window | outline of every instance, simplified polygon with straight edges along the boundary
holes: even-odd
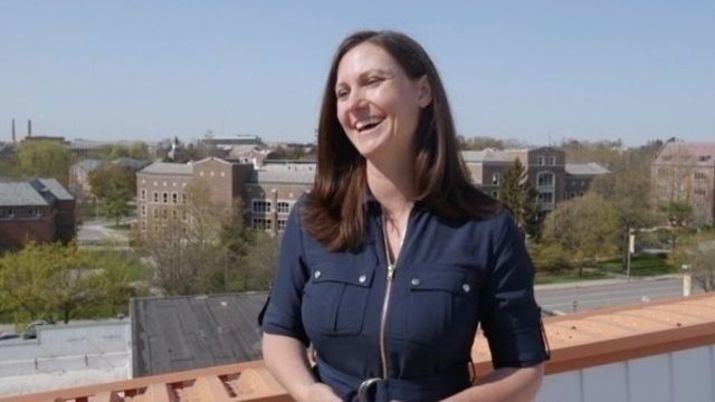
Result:
[[[11,218],[13,218],[15,216],[15,212],[13,208],[8,208],[7,211],[8,211],[8,215],[7,216]]]
[[[554,199],[553,194],[552,192],[542,192],[544,193],[539,193],[538,197],[539,201],[543,204],[552,204]]]
[[[277,229],[280,231],[286,230],[285,229],[287,221],[286,219],[278,219],[277,222]]]
[[[694,190],[694,193],[697,195],[705,196],[706,194],[706,190],[701,188],[699,188]]]
[[[172,192],[172,202],[173,204],[177,204],[178,202],[178,193],[174,192],[173,194]]]
[[[146,216],[147,214],[147,209],[146,205],[142,204],[144,205],[141,205],[141,216]]]
[[[496,191],[491,191],[490,195],[491,195],[492,198],[497,199],[498,199],[498,191],[494,190]]]
[[[168,220],[168,209],[162,209],[162,219],[166,220],[167,218]]]
[[[178,220],[178,211],[176,209],[172,209],[172,219],[174,220]]]
[[[285,201],[278,201],[276,207],[277,212],[280,213],[289,213],[290,211],[290,203]]]
[[[145,200],[146,199],[146,195],[147,195],[146,189],[141,189],[140,196],[141,200]]]
[[[156,207],[154,210],[153,208],[153,213],[152,215],[154,219],[158,219],[159,217],[159,211]]]
[[[537,159],[537,165],[543,166],[544,164],[544,157],[542,156],[538,156]]]
[[[551,166],[555,166],[556,164],[556,157],[554,156],[551,156],[547,157],[547,165]]]
[[[710,160],[711,159],[711,155],[703,155],[699,156],[699,161],[701,162],[705,162]]]
[[[695,172],[694,174],[694,178],[697,180],[705,180],[706,178],[706,174],[702,172]]]
[[[146,231],[146,222],[145,220],[141,220],[140,223],[140,230],[142,231]]]
[[[168,192],[164,192],[163,191],[162,196],[163,203],[168,203]]]
[[[187,194],[185,193],[181,193],[181,202],[182,204],[186,204],[187,200]]]
[[[159,193],[157,192],[153,192],[153,202],[158,203],[159,201]]]
[[[182,210],[182,220],[186,222],[187,220],[188,222],[188,213],[185,209],[183,212]]]
[[[253,212],[262,213],[271,212],[271,202],[267,200],[252,200],[252,208]]]
[[[542,187],[553,187],[554,185],[554,174],[550,172],[540,172],[537,176],[537,186]]]
[[[496,173],[492,173],[492,176],[491,181],[493,185],[499,185],[500,178],[500,174],[495,172]]]
[[[253,222],[253,228],[259,230],[270,230],[272,225],[272,220],[268,218],[258,217],[253,217],[252,224]]]

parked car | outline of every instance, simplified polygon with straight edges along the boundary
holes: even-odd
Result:
[[[10,339],[15,339],[20,337],[20,335],[16,333],[8,332],[0,332],[0,341]]]

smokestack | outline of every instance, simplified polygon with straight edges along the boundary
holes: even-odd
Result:
[[[30,137],[32,136],[32,124],[31,119],[28,119],[27,126],[27,136]]]
[[[13,117],[12,122],[12,130],[11,128],[12,136],[12,142],[15,143],[16,141],[16,131],[15,120]]]

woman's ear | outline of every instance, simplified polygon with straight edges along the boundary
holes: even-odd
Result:
[[[419,78],[417,83],[418,95],[418,105],[422,108],[427,107],[431,103],[432,99],[432,95],[431,88],[427,75],[426,74]]]

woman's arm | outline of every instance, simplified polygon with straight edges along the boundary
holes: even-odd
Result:
[[[326,385],[318,382],[312,375],[305,348],[301,342],[297,339],[287,336],[264,333],[262,339],[262,346],[264,362],[271,373],[296,401],[303,402],[339,402],[342,400]]]
[[[469,388],[443,401],[446,402],[529,402],[533,400],[539,388],[543,375],[543,363],[534,366],[522,368],[503,368],[497,369],[482,377],[477,379],[475,386]]]

